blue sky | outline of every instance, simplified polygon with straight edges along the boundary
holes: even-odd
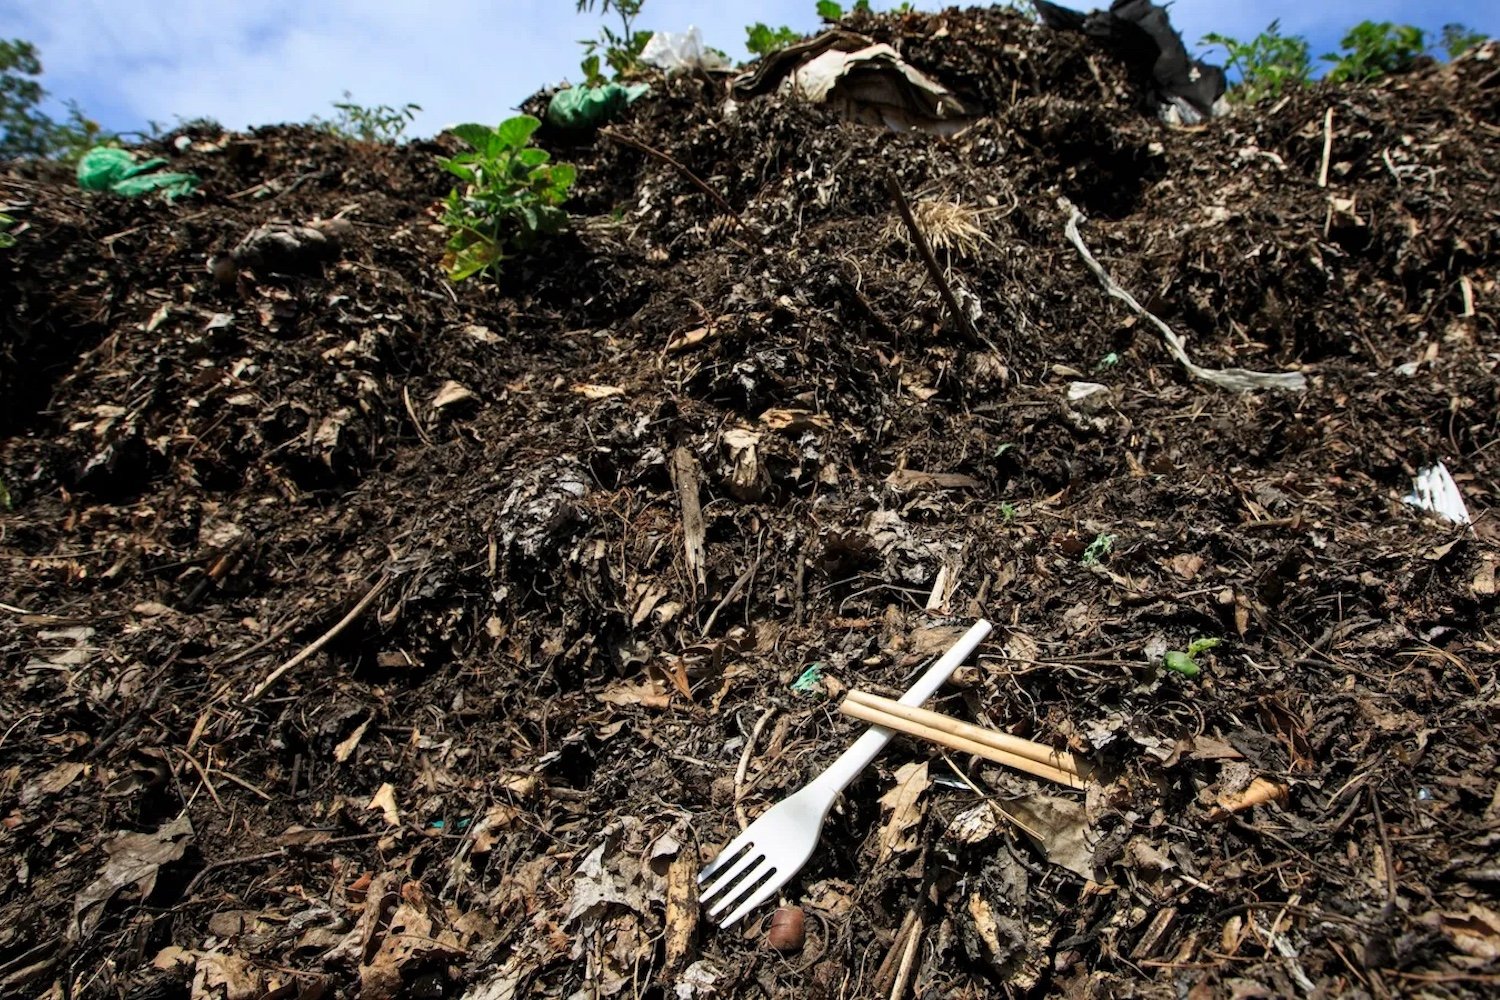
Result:
[[[535,89],[577,76],[578,40],[597,33],[599,15],[576,14],[574,0],[449,0],[430,6],[413,0],[9,0],[0,5],[0,37],[21,37],[37,43],[44,66],[43,82],[55,100],[76,99],[89,114],[114,130],[140,129],[150,119],[170,125],[177,117],[209,116],[235,128],[333,114],[329,104],[348,89],[361,104],[422,104],[413,132],[424,135],[461,120],[498,121]],[[1218,0],[1176,0],[1172,17],[1190,46],[1209,30],[1249,38],[1279,17],[1284,31],[1308,36],[1315,55],[1334,49],[1345,28],[1365,18],[1416,24],[1434,33],[1454,20],[1491,35],[1500,35],[1500,3],[1444,0],[1265,0],[1228,4]],[[814,0],[718,0],[647,0],[638,26],[655,30],[680,30],[697,23],[708,43],[744,58],[744,26],[757,20],[810,32],[818,27]],[[893,5],[891,0],[873,0],[877,10]]]

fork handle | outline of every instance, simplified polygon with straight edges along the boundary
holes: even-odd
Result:
[[[809,785],[822,789],[832,797],[849,785],[875,758],[895,734],[895,730],[879,725],[871,727]],[[935,694],[994,627],[990,622],[980,619],[898,699],[901,705],[919,706]]]

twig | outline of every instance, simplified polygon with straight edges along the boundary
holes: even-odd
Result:
[[[1386,827],[1373,784],[1365,787],[1370,801],[1383,854],[1385,879],[1387,886],[1388,899],[1394,901],[1398,892],[1398,883]]]
[[[750,760],[756,743],[765,726],[776,710],[775,706],[767,708],[755,724],[747,740],[735,774],[735,795],[734,804],[737,820],[742,831],[748,827],[748,820],[743,810],[742,799],[744,792],[744,785]]]
[[[1327,187],[1333,137],[1333,129],[1334,109],[1330,106],[1327,110],[1324,121],[1324,140],[1321,165],[1318,180],[1318,187],[1323,188]]]
[[[695,186],[709,197],[728,215],[733,219],[739,229],[751,237],[754,242],[760,243],[760,236],[752,230],[748,226],[726,199],[683,164],[666,153],[656,149],[636,139],[607,128],[600,128],[599,134],[613,141],[648,155],[676,169]]]
[[[699,495],[700,485],[699,467],[696,459],[687,447],[678,447],[672,454],[671,475],[678,494],[684,537],[684,557],[695,599],[700,588],[706,586],[705,559],[705,527]]]
[[[893,173],[886,173],[886,185],[930,275],[961,332],[972,346],[981,347],[987,346],[993,350],[999,350],[978,333],[967,314],[961,307],[954,293],[945,278],[928,241],[919,226],[898,181]]]
[[[274,629],[267,636],[250,646],[227,657],[218,664],[219,668],[227,667],[251,656],[275,642],[287,634],[294,627],[294,622],[289,620]]]
[[[224,805],[206,771],[202,765],[197,762],[195,758],[184,750],[178,748],[178,753],[188,762],[197,773],[204,786],[221,812],[224,811]]]
[[[749,567],[736,580],[724,597],[712,611],[701,631],[700,638],[706,638],[711,630],[715,620],[719,614],[740,592],[756,571],[761,561],[761,556],[757,555]]]
[[[283,676],[317,653],[361,615],[392,581],[388,572],[383,572],[381,576],[346,616],[307,647],[277,668],[253,691],[245,699],[244,704],[248,706],[256,702]]]
[[[907,913],[896,933],[886,954],[871,981],[872,988],[879,993],[886,992],[887,984],[894,988],[896,968],[905,951],[906,942],[916,925],[918,918],[918,907],[913,907]]]
[[[903,954],[890,995],[890,1000],[899,1000],[905,993],[907,984],[909,980],[917,951],[921,941],[924,929],[922,918],[918,916],[909,934]]]
[[[1147,310],[1127,291],[1113,280],[1083,242],[1079,229],[1082,213],[1065,198],[1059,200],[1059,205],[1071,213],[1064,232],[1081,255],[1086,265],[1103,287],[1108,295],[1121,301],[1140,317],[1150,322],[1161,334],[1169,351],[1191,376],[1221,387],[1237,391],[1249,391],[1255,389],[1278,389],[1288,391],[1300,391],[1306,388],[1306,378],[1301,372],[1265,373],[1238,368],[1208,369],[1194,364],[1188,355],[1184,341],[1162,320]]]

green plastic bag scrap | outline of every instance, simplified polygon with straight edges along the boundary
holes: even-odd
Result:
[[[627,106],[651,91],[648,85],[611,83],[600,87],[577,87],[560,91],[553,96],[546,112],[547,123],[559,128],[572,129],[593,128],[606,123],[618,116]]]
[[[169,200],[191,193],[201,181],[194,174],[157,171],[168,160],[158,157],[139,162],[129,151],[112,147],[95,147],[85,154],[78,163],[77,174],[80,187],[92,191],[105,191],[125,197],[136,197],[156,191],[163,191]]]
[[[801,694],[813,694],[822,690],[823,666],[821,662],[815,662],[808,667],[803,672],[791,686],[792,691]]]

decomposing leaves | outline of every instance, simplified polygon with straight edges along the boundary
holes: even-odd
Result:
[[[98,877],[76,896],[69,936],[76,940],[90,936],[102,917],[105,906],[123,889],[131,887],[142,901],[152,894],[161,867],[182,858],[193,839],[194,831],[185,812],[152,833],[121,833],[105,844],[106,862]]]
[[[922,795],[931,786],[927,761],[906,763],[897,770],[893,787],[881,797],[880,804],[887,814],[879,836],[877,861],[883,862],[893,855],[914,849],[917,843],[915,828],[923,817]]]

